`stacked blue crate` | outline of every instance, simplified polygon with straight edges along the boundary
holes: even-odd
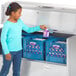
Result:
[[[24,42],[23,45],[23,57],[26,58],[36,60],[44,60],[44,44],[45,40],[40,41],[42,40],[38,40],[28,39],[24,38],[23,41]]]
[[[66,37],[54,37],[54,40],[52,41],[65,41],[66,43]]]
[[[66,64],[66,41],[65,43],[66,39],[67,38],[62,38],[58,37],[51,40],[50,38],[47,42],[46,40],[46,61],[58,63],[61,63]]]
[[[22,49],[23,54],[22,52],[22,58],[24,55],[23,56],[24,53],[25,45],[27,41],[30,41],[28,40],[38,37],[35,35],[33,35],[29,33],[22,33],[22,43],[23,51]]]
[[[25,38],[26,40],[29,39],[37,38],[39,36],[29,33],[23,33],[22,35],[22,39]]]

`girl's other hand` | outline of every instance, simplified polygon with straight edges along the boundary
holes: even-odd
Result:
[[[44,25],[40,25],[40,28],[44,30],[48,28]]]
[[[10,53],[5,55],[5,59],[10,61],[11,59],[11,54]]]

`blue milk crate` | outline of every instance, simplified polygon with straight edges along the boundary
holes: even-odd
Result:
[[[54,42],[57,41],[66,41],[66,37],[59,37],[51,36],[47,39],[52,41]]]
[[[46,41],[46,61],[58,63],[61,63],[66,64],[66,45],[65,40],[63,40],[64,42],[61,41],[60,43],[60,39],[58,39],[54,38],[56,39]],[[62,39],[61,38],[61,40],[62,40]]]
[[[37,34],[35,35],[39,38],[43,38],[43,35],[41,34]]]
[[[66,37],[54,37],[56,41],[65,41],[66,43]]]
[[[22,32],[24,33],[21,34],[25,36],[26,35],[31,35],[31,33]]]
[[[44,60],[44,44],[45,40],[41,41],[42,40],[36,40],[23,38],[23,58],[26,58],[36,60]]]
[[[26,37],[24,38],[29,39],[37,38],[37,36],[32,34],[26,33],[25,34],[24,33],[22,37]]]

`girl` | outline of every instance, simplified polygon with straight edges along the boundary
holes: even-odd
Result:
[[[0,76],[7,76],[7,74],[8,74],[11,63],[12,61],[13,63],[13,76],[20,76],[20,67],[21,63],[22,51],[22,43],[21,40],[22,42],[21,36],[22,38],[21,34],[22,36],[22,30],[27,31],[25,32],[31,33],[36,31],[40,31],[42,29],[46,29],[46,26],[44,25],[42,25],[34,27],[29,27],[23,23],[23,22],[20,18],[22,10],[22,8],[18,3],[14,2],[12,2],[8,7],[6,11],[6,15],[10,17],[9,18],[4,24],[1,34],[1,41],[3,52],[3,64],[0,74]]]

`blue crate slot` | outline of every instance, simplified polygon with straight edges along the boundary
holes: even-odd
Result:
[[[30,39],[37,38],[37,36],[36,35],[28,34],[27,35],[23,35],[22,38]]]
[[[47,39],[51,39],[56,38],[54,36],[44,37],[43,38],[43,34],[37,34],[35,35],[39,38]]]
[[[29,39],[29,40],[25,38],[23,40],[23,57],[26,58],[36,60],[44,60],[44,42],[46,41],[35,40]]]
[[[58,63],[61,63],[66,64],[66,43],[65,42],[61,42],[63,43],[56,41],[54,42],[50,40],[48,41],[46,41],[46,61]]]
[[[52,37],[52,41],[66,41],[66,38],[64,37],[59,37],[50,36],[49,39],[50,41],[51,39],[51,37]]]

